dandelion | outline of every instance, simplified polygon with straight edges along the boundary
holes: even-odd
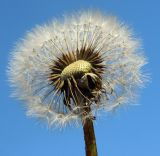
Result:
[[[27,114],[30,116],[34,116],[46,120],[50,126],[64,126],[70,123],[82,123],[84,132],[84,137],[86,145],[86,156],[96,156],[97,154],[96,144],[93,124],[93,120],[96,120],[96,112],[103,109],[107,111],[111,111],[116,108],[124,104],[134,100],[136,89],[142,85],[144,81],[144,76],[142,69],[146,61],[142,53],[140,52],[139,43],[133,36],[129,29],[123,24],[118,21],[115,17],[103,15],[99,12],[85,11],[87,12],[80,12],[67,17],[62,21],[55,20],[48,24],[42,26],[38,26],[26,35],[26,36],[16,47],[11,58],[8,72],[11,83],[15,89],[14,96],[25,101],[27,108]]]

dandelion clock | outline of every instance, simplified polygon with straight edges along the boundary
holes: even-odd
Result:
[[[95,137],[93,123],[96,118],[96,112],[102,112],[100,110],[111,111],[126,103],[128,103],[135,99],[136,90],[143,85],[145,76],[143,73],[142,68],[146,63],[145,58],[142,53],[137,39],[133,35],[127,27],[112,16],[107,16],[99,12],[91,11],[87,11],[85,12],[79,12],[66,17],[62,20],[55,20],[46,25],[38,26],[28,33],[26,35],[17,45],[13,52],[9,63],[8,72],[10,82],[14,89],[13,95],[25,102],[27,109],[27,115],[46,120],[50,127],[60,126],[61,127],[69,124],[80,123],[83,127],[85,144],[86,156],[97,156],[96,140]]]

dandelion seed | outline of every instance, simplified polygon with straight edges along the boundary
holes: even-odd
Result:
[[[28,115],[46,119],[52,125],[57,124],[62,126],[74,121],[88,122],[88,125],[84,124],[84,131],[89,128],[93,129],[92,121],[96,118],[94,112],[103,108],[107,111],[110,111],[125,103],[129,103],[134,96],[136,89],[144,83],[144,75],[141,70],[146,61],[140,50],[138,41],[133,36],[126,26],[119,22],[115,17],[105,16],[98,12],[87,11],[89,12],[81,12],[76,15],[68,17],[67,16],[63,22],[54,21],[47,25],[37,27],[24,38],[17,46],[12,55],[9,66],[9,78],[12,84],[15,88],[15,93],[14,95],[20,99],[25,100],[28,107]],[[89,133],[95,133],[93,131]]]

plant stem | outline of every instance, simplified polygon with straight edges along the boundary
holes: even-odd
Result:
[[[94,130],[93,122],[92,120],[88,118],[89,119],[86,119],[84,124],[83,127],[84,134],[85,146],[86,156],[98,156],[96,144],[96,140]]]

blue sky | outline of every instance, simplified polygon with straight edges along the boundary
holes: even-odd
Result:
[[[145,67],[147,72],[149,72],[151,76],[151,81],[145,88],[141,90],[141,94],[138,100],[138,106],[127,106],[114,113],[103,116],[98,119],[95,125],[95,129],[98,147],[99,156],[160,156],[160,104],[159,100],[160,94],[160,52],[159,43],[160,29],[160,8],[159,10],[160,2],[157,0],[136,0],[132,1],[122,0],[80,0],[82,1],[71,0],[0,0],[0,156],[73,156],[71,155],[81,156],[85,155],[84,146],[83,133],[82,128],[69,127],[62,131],[58,130],[50,130],[42,123],[34,119],[28,118],[25,115],[25,109],[20,101],[9,97],[11,90],[8,84],[6,74],[5,73],[9,55],[18,39],[24,36],[26,32],[33,28],[37,24],[42,24],[49,21],[54,17],[58,17],[66,13],[68,13],[82,9],[95,8],[111,14],[117,15],[119,18],[132,27],[137,37],[142,38],[143,47],[146,55],[150,63]]]

